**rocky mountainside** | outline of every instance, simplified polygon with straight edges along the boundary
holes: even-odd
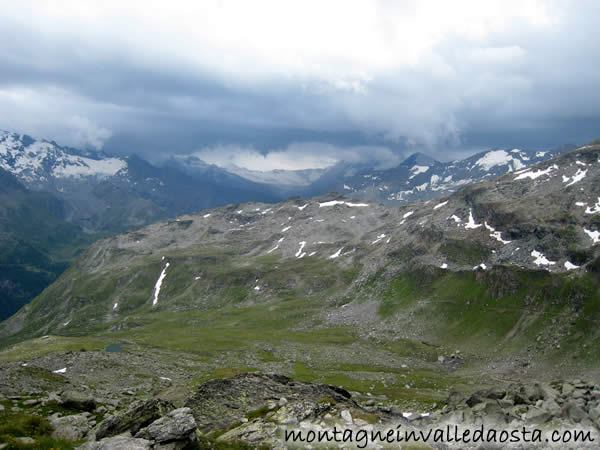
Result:
[[[65,220],[65,204],[48,193],[31,191],[24,187],[12,174],[0,169],[0,320],[9,317],[32,298],[36,296],[65,270],[77,251],[92,242],[93,237],[85,234],[79,227]]]
[[[253,200],[274,201],[280,198],[266,192],[254,192],[247,186],[237,188],[229,185],[227,178],[220,184],[214,180],[194,178],[173,167],[159,168],[136,156],[122,157],[112,157],[101,152],[79,150],[60,146],[54,142],[36,141],[29,136],[0,131],[0,167],[14,175],[30,190],[49,192],[65,202],[68,220],[88,231],[116,232],[123,231],[188,212],[201,210],[234,202]]]

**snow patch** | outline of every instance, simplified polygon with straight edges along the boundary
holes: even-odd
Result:
[[[319,207],[323,207],[332,206],[343,204],[350,207],[364,207],[369,206],[368,204],[364,203],[354,203],[336,200],[332,200],[334,201],[322,202],[324,203],[319,203]]]
[[[598,200],[596,204],[591,207],[587,207],[585,213],[588,214],[592,214],[599,213],[600,211],[600,197],[598,197]]]
[[[64,368],[53,371],[53,373],[59,374],[66,373],[67,368],[65,366]]]
[[[297,208],[301,211],[305,209],[308,205],[308,203],[302,206],[297,206]]]
[[[572,185],[580,181],[585,177],[587,173],[587,169],[585,170],[578,169],[576,173],[572,178],[572,181],[570,182],[566,185],[567,187]]]
[[[567,270],[572,270],[580,268],[580,266],[572,264],[571,262],[567,261],[565,261],[564,266]]]
[[[446,263],[442,263],[444,264],[441,264],[440,268],[442,269],[446,269],[448,268],[448,264]]]
[[[409,180],[413,178],[422,173],[424,173],[428,171],[430,167],[428,166],[424,166],[414,165],[410,170],[412,174],[409,178]]]
[[[453,215],[449,218],[452,219],[456,222],[454,223],[460,223],[462,222],[462,218],[461,220],[458,216],[455,215]]]
[[[410,211],[406,213],[403,216],[404,219],[408,218],[410,216],[414,213],[414,211]]]
[[[379,242],[387,236],[384,234],[379,234],[381,235],[377,236],[376,240],[372,242],[372,245],[377,243]]]
[[[551,166],[544,170],[531,171],[531,170],[522,173],[515,177],[515,180],[519,180],[527,178],[534,180],[544,175],[549,175],[552,170],[557,170],[558,166],[555,164]]]
[[[158,298],[163,281],[166,275],[166,271],[170,264],[171,263],[167,262],[164,267],[159,277],[156,282],[154,289],[154,296],[152,306],[155,306],[158,302]]]
[[[533,250],[532,249],[531,256],[535,258],[534,263],[539,266],[542,265],[553,265],[556,263],[554,262],[549,260],[541,253],[535,250]]]
[[[444,206],[449,202],[447,201],[440,203],[432,208],[434,209],[432,210],[436,210]]]
[[[290,228],[291,230],[291,226],[286,226],[288,227],[283,228],[281,232],[285,232],[289,230]]]
[[[596,231],[588,230],[584,228],[584,232],[592,239],[594,245],[600,242],[600,231]]]
[[[489,236],[493,238],[504,244],[508,244],[512,241],[503,240],[501,236],[501,232],[497,231],[492,227],[488,225],[486,221],[484,221],[484,225],[486,229],[487,229],[491,232]]]
[[[339,257],[343,249],[343,247],[338,250],[338,251],[333,254],[329,256],[329,259],[334,259]]]
[[[475,229],[481,227],[479,226],[483,226],[480,224],[476,224],[473,217],[471,208],[469,211],[469,220],[468,222],[465,226],[466,229]]]
[[[302,241],[299,243],[300,247],[298,251],[295,255],[297,258],[301,258],[302,256],[302,251],[307,242],[304,241]]]
[[[475,162],[475,166],[480,166],[483,170],[488,171],[493,167],[499,165],[506,165],[515,159],[504,150],[495,150],[487,153],[481,158]],[[520,150],[513,150],[512,153],[520,153]]]
[[[114,303],[113,308],[112,307],[113,311],[117,309],[118,305],[118,303]]]

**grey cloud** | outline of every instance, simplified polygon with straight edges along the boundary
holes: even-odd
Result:
[[[571,8],[562,7],[559,22],[549,27],[534,28],[516,19],[509,27],[477,39],[449,33],[414,64],[378,71],[365,69],[366,75],[328,80],[298,74],[257,77],[238,73],[231,76],[177,59],[161,60],[150,42],[145,54],[135,56],[125,41],[120,49],[113,38],[73,40],[73,34],[48,33],[22,23],[3,23],[0,28],[2,70],[0,74],[0,128],[10,128],[74,145],[86,145],[122,153],[134,151],[158,160],[165,153],[184,153],[218,145],[236,145],[263,153],[283,149],[295,143],[318,142],[331,145],[332,156],[351,158],[359,148],[366,156],[373,147],[389,148],[389,158],[412,151],[425,151],[441,159],[484,147],[507,146],[547,147],[570,142],[583,143],[600,135],[600,34],[595,20],[600,12],[598,2],[579,2]]]

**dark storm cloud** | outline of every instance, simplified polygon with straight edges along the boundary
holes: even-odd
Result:
[[[319,9],[317,3],[288,4],[291,13],[278,3],[257,2],[251,8],[242,2],[207,3],[193,8],[177,4],[142,2],[117,8],[117,3],[45,2],[23,7],[3,5],[0,29],[2,69],[0,73],[0,126],[73,145],[87,145],[123,153],[136,152],[158,160],[174,153],[213,151],[223,145],[240,152],[303,152],[302,141],[307,153],[322,154],[324,160],[357,156],[387,158],[392,154],[420,150],[442,159],[494,146],[520,146],[545,148],[569,142],[582,143],[600,136],[600,36],[595,20],[600,13],[597,1],[571,3],[525,1],[503,2],[417,2],[400,6],[392,2],[357,2],[353,7],[335,1]]]

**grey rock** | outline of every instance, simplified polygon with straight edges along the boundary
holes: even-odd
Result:
[[[218,441],[226,441],[239,440],[250,443],[270,443],[274,439],[277,427],[275,424],[268,422],[263,419],[258,419],[241,425],[225,433],[218,438]]]
[[[592,421],[598,424],[600,423],[600,405],[595,407],[594,407],[589,410],[589,416]]]
[[[536,425],[545,423],[550,420],[553,416],[549,411],[541,409],[535,408],[531,409],[525,414],[524,419],[528,424]]]
[[[53,426],[54,430],[51,437],[58,439],[64,439],[72,441],[84,438],[88,433],[92,425],[88,421],[87,417],[82,414],[78,414],[76,415],[71,415],[62,417],[50,416],[48,419],[49,423]]]
[[[107,438],[97,442],[89,442],[77,448],[77,450],[146,450],[152,448],[152,443],[148,440],[129,437],[127,436],[115,436],[117,437]]]
[[[563,383],[562,388],[562,395],[564,396],[569,395],[573,393],[575,389],[573,385],[569,383]]]
[[[187,401],[184,405],[191,408],[199,429],[203,432],[219,429],[227,429],[252,412],[268,407],[275,399],[286,398],[288,403],[268,413],[275,420],[290,423],[303,420],[310,416],[314,417],[325,412],[334,404],[346,409],[355,408],[362,409],[350,397],[350,393],[338,387],[320,384],[297,382],[283,375],[255,373],[247,373],[220,380],[212,380],[201,385]]]
[[[178,440],[191,440],[195,437],[196,421],[191,413],[191,409],[186,407],[174,410],[170,412],[165,416],[151,423],[146,429],[144,433],[151,439],[159,443],[163,443]]]
[[[59,401],[60,405],[66,408],[74,409],[82,411],[93,411],[96,407],[96,401],[91,395],[77,391],[69,390],[63,391],[60,395],[60,399]]]
[[[158,399],[151,399],[149,400],[136,402],[124,413],[108,417],[99,424],[96,431],[96,438],[101,439],[123,433],[128,432],[135,434],[142,428],[147,426],[167,413],[175,409],[172,403]]]
[[[562,414],[563,417],[566,418],[575,423],[579,423],[583,420],[587,418],[587,415],[583,409],[574,402],[570,401],[563,407]]]

